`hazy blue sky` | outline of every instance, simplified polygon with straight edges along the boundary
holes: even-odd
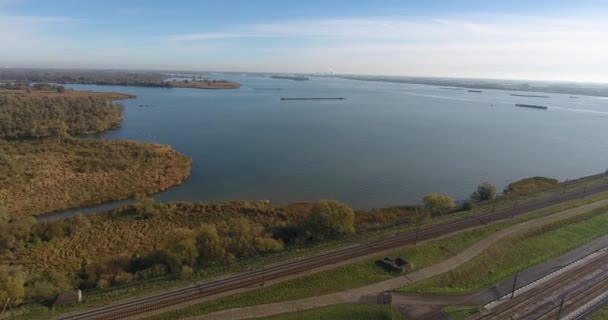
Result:
[[[0,0],[0,66],[154,69],[297,72],[327,72],[331,70],[338,73],[566,80],[608,82],[608,1],[486,1],[461,0],[427,1],[386,0],[375,1],[337,0],[299,0],[161,1],[15,0]]]

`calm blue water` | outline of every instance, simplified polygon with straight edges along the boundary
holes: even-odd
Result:
[[[481,93],[447,90],[429,86],[320,78],[303,82],[227,75],[221,77],[244,84],[240,90],[204,90],[72,85],[76,89],[135,93],[139,98],[125,101],[125,118],[122,128],[100,135],[108,139],[126,139],[167,144],[194,158],[191,178],[181,186],[155,196],[160,201],[202,200],[209,201],[266,199],[279,203],[337,198],[357,208],[417,203],[424,194],[431,192],[445,193],[460,199],[467,197],[480,182],[488,181],[502,188],[511,181],[530,176],[539,175],[565,179],[602,172],[608,168],[608,100],[589,97],[570,99],[569,95],[547,94],[549,99],[510,96],[510,91],[485,90]],[[346,97],[345,101],[280,101],[279,97]],[[514,107],[515,102],[550,106],[548,111]],[[281,88],[281,91],[257,90],[253,88]]]

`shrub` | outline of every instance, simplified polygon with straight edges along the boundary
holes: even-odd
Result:
[[[431,213],[440,213],[440,214],[452,209],[456,207],[454,199],[448,196],[436,193],[432,193],[423,197],[423,201],[425,209]]]
[[[305,226],[306,233],[306,237],[315,240],[322,240],[328,238],[351,234],[355,232],[354,223],[355,215],[353,209],[344,204],[334,200],[323,200],[314,206]]]
[[[469,211],[473,209],[474,209],[475,205],[473,201],[469,200],[467,200],[463,202],[462,206],[462,210]]]
[[[471,194],[471,199],[475,201],[482,201],[494,199],[496,196],[496,187],[488,182],[484,182],[478,186],[477,191],[473,192],[472,196]]]

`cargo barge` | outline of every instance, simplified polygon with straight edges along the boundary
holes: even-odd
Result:
[[[515,106],[520,107],[532,108],[537,109],[546,110],[549,108],[546,106],[535,105],[525,104],[515,104]]]
[[[288,98],[282,97],[284,98],[280,98],[280,100],[344,100],[347,98],[341,97],[322,97],[314,98],[316,97],[306,98],[307,97],[299,98]]]
[[[512,96],[521,97],[525,97],[542,98],[550,98],[549,96],[537,95],[521,94],[509,94]]]

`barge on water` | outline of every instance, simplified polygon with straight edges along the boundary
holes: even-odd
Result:
[[[537,109],[546,110],[549,108],[546,106],[535,105],[525,104],[515,104],[515,106],[520,107],[532,108]]]
[[[509,94],[512,96],[521,97],[525,97],[542,98],[550,98],[549,96],[539,95],[523,94]]]
[[[468,90],[468,92],[475,93],[481,93],[484,91],[478,90]]]
[[[344,100],[347,98],[341,97],[312,97],[290,98],[282,97],[284,98],[280,98],[280,100]]]

